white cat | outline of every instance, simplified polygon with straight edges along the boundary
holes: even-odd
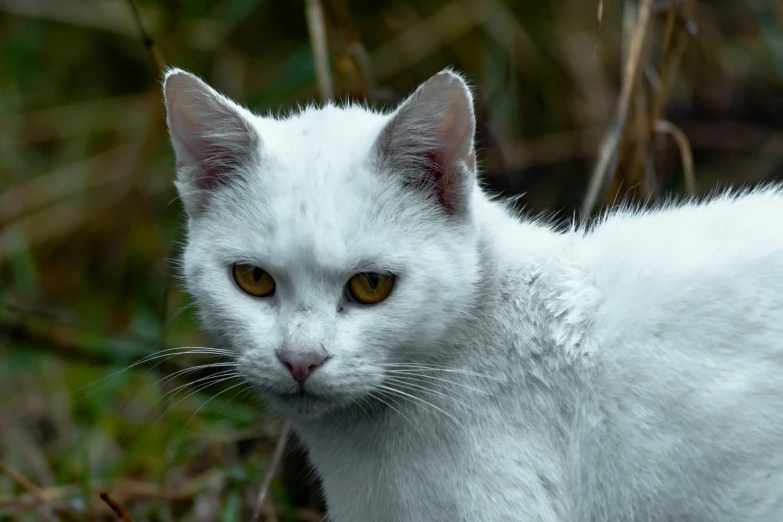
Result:
[[[783,521],[783,190],[771,187],[646,211],[623,209],[611,212],[589,229],[558,230],[520,217],[484,193],[476,180],[472,97],[461,77],[447,70],[429,79],[391,115],[356,106],[307,108],[283,118],[257,117],[182,70],[170,70],[165,81],[168,121],[177,159],[177,186],[189,217],[183,276],[206,328],[218,343],[231,348],[246,379],[295,427],[323,481],[330,518],[333,522],[536,521],[581,522],[653,521],[778,522]]]

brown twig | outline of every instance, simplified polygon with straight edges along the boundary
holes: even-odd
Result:
[[[135,24],[145,46],[149,52],[159,74],[162,75],[165,69],[165,61],[155,41],[147,31],[144,25],[136,0],[127,0],[134,16]]]
[[[275,447],[270,464],[262,481],[260,490],[257,498],[252,521],[256,522],[260,521],[261,513],[268,490],[276,474],[283,457],[290,431],[290,426],[286,423],[282,426],[282,430]]]
[[[100,497],[114,512],[121,521],[126,522],[135,522],[129,513],[125,510],[121,504],[112,498],[105,492],[101,492]]]
[[[320,95],[325,100],[329,100],[333,98],[333,83],[329,64],[328,47],[326,36],[326,31],[324,18],[323,7],[320,0],[306,0],[306,6],[307,24],[314,57],[315,69]]]

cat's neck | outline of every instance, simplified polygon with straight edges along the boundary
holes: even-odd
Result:
[[[477,223],[482,235],[482,279],[479,286],[473,320],[459,324],[460,332],[452,338],[454,342],[469,345],[459,352],[466,356],[461,362],[477,371],[493,371],[509,378],[519,378],[528,372],[540,373],[538,366],[543,357],[559,364],[568,364],[574,360],[574,350],[584,348],[583,337],[587,331],[591,303],[587,296],[575,296],[574,292],[582,292],[582,269],[579,257],[579,234],[574,232],[559,232],[547,225],[511,214],[505,205],[492,201],[482,194],[476,200]]]

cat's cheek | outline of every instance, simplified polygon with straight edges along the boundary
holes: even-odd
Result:
[[[242,378],[250,384],[263,396],[267,398],[271,395],[289,393],[296,390],[291,379],[274,355],[274,351],[264,348],[248,348],[237,355],[237,369]]]
[[[390,338],[386,337],[388,330],[379,323],[379,318],[369,313],[355,313],[350,317],[339,317],[335,324],[333,335],[326,346],[330,356],[329,361],[313,375],[313,385],[319,386],[328,393],[343,396],[344,399],[354,399],[363,395],[368,387],[372,385],[377,376],[381,374],[378,364],[388,360]]]

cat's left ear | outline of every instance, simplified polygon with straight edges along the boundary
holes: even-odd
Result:
[[[253,115],[248,111],[217,92],[193,74],[174,68],[165,75],[164,88],[169,132],[177,160],[177,174],[176,185],[187,212],[192,217],[199,215],[207,208],[211,199],[221,188],[236,182],[244,168],[257,162],[261,147],[261,140],[251,122]]]
[[[476,175],[474,142],[475,120],[472,95],[468,86],[461,76],[450,70],[444,70],[423,83],[411,96],[400,105],[381,133],[376,144],[376,154],[380,161],[383,169],[402,177],[405,185],[433,197],[449,214],[461,214],[467,210]]]

